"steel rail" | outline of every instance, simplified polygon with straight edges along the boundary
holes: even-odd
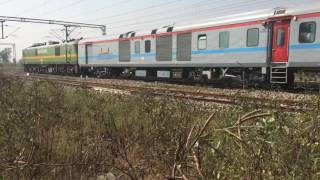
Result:
[[[251,106],[259,108],[266,108],[296,112],[306,112],[310,111],[317,110],[317,105],[313,103],[289,99],[276,99],[256,97],[249,96],[241,94],[227,94],[195,91],[174,89],[172,88],[150,87],[145,87],[129,85],[117,84],[112,83],[108,82],[99,82],[95,80],[89,80],[77,79],[69,77],[66,78],[42,75],[37,75],[25,76],[17,75],[13,76],[22,80],[34,81],[36,80],[45,81],[53,81],[61,84],[61,85],[91,89],[93,88],[97,89],[101,88],[105,88],[111,92],[114,90],[121,94],[139,94],[144,93],[149,94],[155,96],[164,96],[178,99],[191,100],[201,102],[208,102],[221,104],[243,106],[241,105]]]

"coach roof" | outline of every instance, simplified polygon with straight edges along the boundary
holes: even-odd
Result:
[[[268,19],[274,17],[288,16],[289,15],[295,16],[314,13],[320,13],[320,2],[310,3],[310,4],[297,7],[289,8],[283,8],[265,9],[254,11],[244,13],[225,16],[209,19],[204,20],[206,23],[202,23],[191,25],[176,27],[174,27],[174,32],[185,31],[190,31],[195,29],[199,29],[218,26],[223,26],[233,24],[238,24],[252,22],[266,21]],[[80,44],[85,44],[105,41],[106,40],[114,41],[118,41],[119,34],[112,36],[100,36],[96,38],[85,39],[81,41],[80,40]],[[148,36],[151,35],[151,29],[149,33],[138,33],[135,38],[140,38],[139,34]],[[284,9],[281,14],[274,13],[279,9]]]

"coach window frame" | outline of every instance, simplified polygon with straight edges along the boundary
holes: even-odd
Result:
[[[259,28],[251,28],[247,30],[247,47],[255,47],[259,46],[260,35],[260,31]],[[254,33],[256,33],[257,32],[257,36],[254,37],[254,41],[251,41],[255,43],[251,43],[249,40],[250,34],[250,32],[252,32],[255,31]],[[253,34],[255,35],[256,35],[256,34]]]
[[[219,32],[219,48],[222,49],[226,49],[230,47],[230,31],[221,31],[223,32]],[[222,44],[222,42],[227,42],[224,44]],[[227,40],[223,38],[227,37]],[[225,34],[228,36],[223,36]]]
[[[135,41],[134,46],[135,50],[135,54],[140,54],[141,52],[141,45],[140,41]]]
[[[198,35],[198,41],[197,46],[198,50],[206,50],[207,48],[207,34],[202,34]],[[203,48],[202,46],[201,42],[202,43],[203,41],[204,43]]]
[[[317,29],[317,23],[314,21],[309,21],[307,22],[301,22],[299,26],[299,43],[305,44],[308,43],[314,43],[316,41]],[[315,31],[311,32],[312,29],[310,29],[310,33],[314,33],[312,34],[313,36],[312,41],[305,41],[308,39],[304,39],[303,41],[302,36],[303,38],[302,33],[302,26],[306,24],[310,24],[314,25],[314,30]]]
[[[151,40],[145,40],[145,53],[150,53],[151,51]]]

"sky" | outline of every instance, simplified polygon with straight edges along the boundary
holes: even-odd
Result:
[[[213,18],[243,13],[251,11],[255,11],[280,7],[288,8],[320,1],[318,0],[0,0],[0,16],[12,16],[32,18],[50,19],[55,20],[71,21],[83,23],[100,24],[107,26],[107,34],[106,38],[130,31],[145,32],[168,25],[183,26],[194,24],[203,23]],[[30,46],[35,43],[43,42],[47,42],[51,40],[57,41],[64,38],[61,26],[10,22],[5,22],[5,34],[8,38],[0,41],[0,43],[15,43],[17,47],[17,60],[21,59],[22,49]],[[82,37],[87,38],[101,36],[101,31],[98,29],[77,28],[72,34],[72,38],[78,38]],[[0,46],[0,49],[5,48],[5,46]]]

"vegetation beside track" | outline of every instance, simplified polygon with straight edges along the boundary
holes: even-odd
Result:
[[[179,101],[163,96],[155,98],[146,92],[132,96],[111,95],[80,89],[64,87],[52,82],[42,82],[26,83],[0,77],[0,179],[87,179],[101,177],[109,172],[122,179],[162,179],[167,178],[202,179],[316,179],[320,177],[320,119],[318,110],[302,113],[288,113],[267,109],[255,109],[246,105],[220,108],[214,106],[209,108],[186,101]],[[313,100],[318,104],[318,99]]]
[[[9,74],[23,74],[24,72],[24,68],[22,64],[14,64],[0,63],[0,73]]]

